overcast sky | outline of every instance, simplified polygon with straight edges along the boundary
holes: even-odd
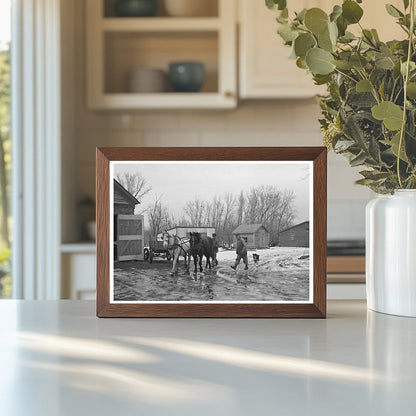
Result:
[[[290,164],[279,162],[260,164],[255,162],[231,163],[185,163],[181,162],[165,163],[156,163],[130,162],[126,163],[114,162],[114,175],[126,172],[132,173],[137,172],[141,174],[152,188],[151,192],[146,195],[141,202],[140,209],[145,208],[154,201],[156,197],[162,196],[162,203],[174,214],[180,216],[187,201],[192,200],[197,197],[203,200],[211,201],[214,196],[220,196],[226,193],[230,192],[236,195],[242,190],[246,192],[252,188],[264,185],[271,185],[283,190],[293,190],[296,196],[295,205],[297,212],[296,222],[302,222],[309,219],[309,166],[308,162]]]

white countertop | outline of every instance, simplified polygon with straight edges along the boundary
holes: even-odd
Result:
[[[355,415],[416,415],[416,319],[395,317],[367,311],[362,301],[329,301],[327,320],[169,319],[99,319],[95,317],[95,303],[83,301],[32,302],[28,301],[0,301],[0,416],[129,415],[211,415]]]

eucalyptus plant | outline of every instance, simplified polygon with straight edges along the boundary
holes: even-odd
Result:
[[[401,9],[389,4],[383,6],[404,32],[404,39],[382,42],[375,29],[362,28],[360,22],[364,12],[361,6],[362,0],[344,0],[340,5],[335,5],[329,14],[319,8],[303,9],[290,17],[286,0],[266,0],[266,5],[271,9],[278,10],[278,33],[286,44],[292,48],[292,55],[296,60],[296,65],[310,72],[316,84],[326,85],[327,94],[319,98],[323,117],[320,121],[325,145],[336,152],[347,157],[351,166],[365,166],[357,183],[364,185],[381,194],[391,193],[398,188],[416,189],[416,84],[414,0],[404,0]],[[357,26],[358,37],[348,30],[353,25]]]

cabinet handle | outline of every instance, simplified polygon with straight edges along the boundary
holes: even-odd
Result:
[[[234,93],[231,91],[225,91],[224,95],[225,95],[226,98],[232,98],[234,97]]]

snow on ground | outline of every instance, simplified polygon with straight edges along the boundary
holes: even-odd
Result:
[[[279,272],[283,270],[309,271],[309,258],[298,259],[301,257],[309,255],[309,248],[287,247],[272,247],[267,249],[249,250],[248,254],[249,269],[255,269],[250,271],[250,275],[256,272],[262,273]],[[225,251],[220,251],[217,256],[219,266],[224,266],[224,262],[230,265],[233,265],[236,258],[236,254],[235,250],[227,250]],[[256,254],[260,256],[259,262],[255,265],[252,254]],[[243,270],[244,266],[242,259],[238,268]]]

